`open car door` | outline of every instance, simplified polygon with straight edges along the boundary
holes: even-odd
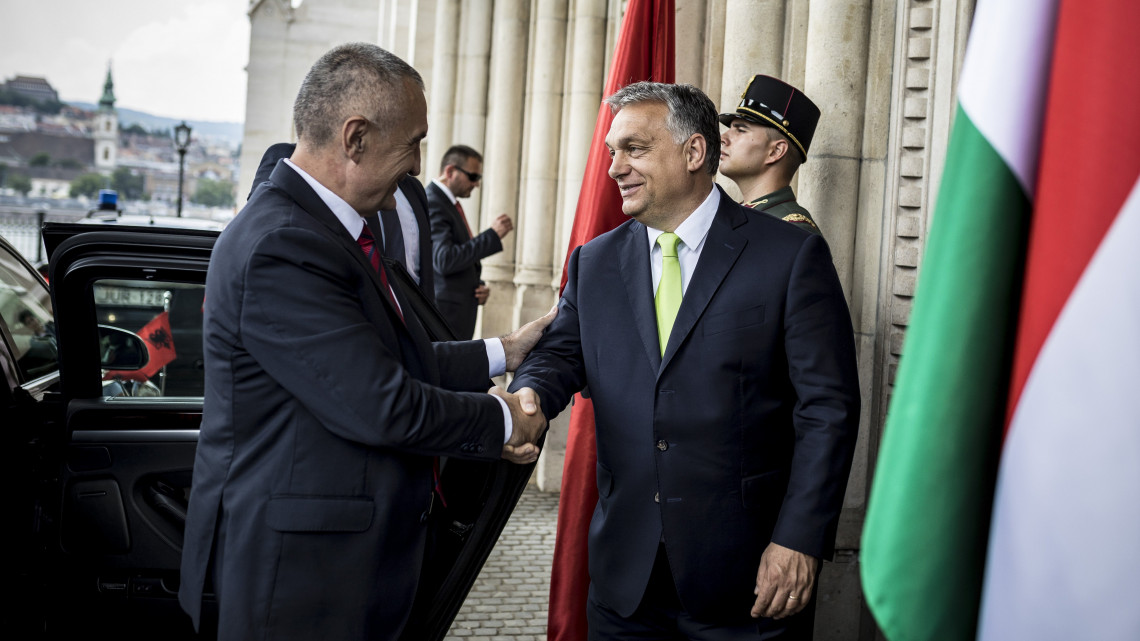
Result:
[[[39,550],[35,602],[45,604],[34,613],[37,627],[53,638],[102,633],[153,638],[209,638],[212,634],[195,635],[177,600],[182,537],[202,409],[202,312],[206,271],[217,232],[177,229],[48,224],[43,232],[51,255],[50,278],[60,356],[58,391],[48,395],[56,418],[45,422],[42,444],[45,470],[39,492],[35,535]],[[516,504],[534,467],[505,463],[479,463],[454,459],[442,461],[449,508],[433,512],[427,559],[405,639],[442,640]],[[452,338],[448,326],[399,264],[390,263],[397,285],[435,340]],[[113,337],[136,335],[147,353],[141,361],[118,353],[128,348]],[[217,606],[207,597],[207,620]]]

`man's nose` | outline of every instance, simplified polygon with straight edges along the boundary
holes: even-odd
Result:
[[[607,173],[611,178],[616,180],[620,176],[628,172],[628,166],[621,152],[615,152],[611,158],[611,163]]]

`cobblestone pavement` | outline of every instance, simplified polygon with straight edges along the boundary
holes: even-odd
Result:
[[[549,586],[559,494],[538,491],[532,484],[523,493],[499,540],[452,625],[445,641],[474,640],[485,641],[544,641],[546,637]]]

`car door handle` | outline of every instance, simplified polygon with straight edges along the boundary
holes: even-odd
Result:
[[[153,507],[177,525],[184,529],[187,514],[186,505],[172,495],[176,491],[164,483],[158,481],[151,484],[148,488],[148,497]]]

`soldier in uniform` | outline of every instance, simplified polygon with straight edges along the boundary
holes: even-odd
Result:
[[[735,182],[743,194],[742,205],[781,219],[818,234],[820,230],[808,211],[797,202],[789,183],[799,167],[807,158],[807,152],[820,116],[820,110],[805,94],[789,84],[770,76],[755,75],[750,80],[734,113],[719,114],[720,122],[728,128],[721,136],[720,172]]]

